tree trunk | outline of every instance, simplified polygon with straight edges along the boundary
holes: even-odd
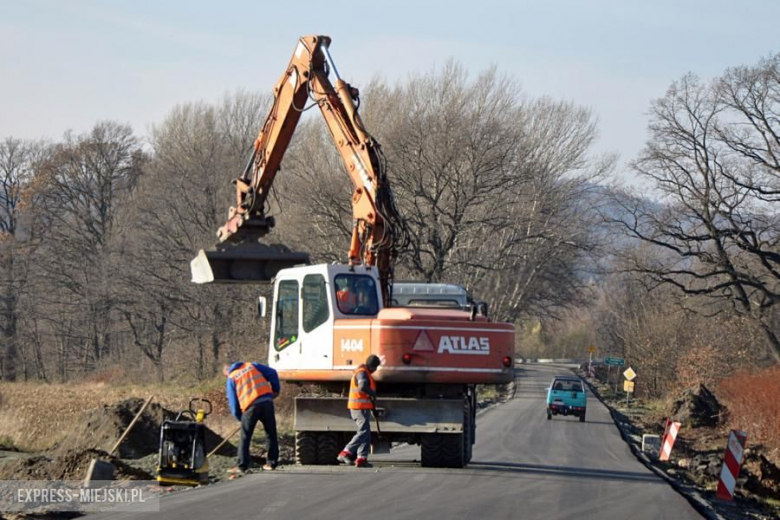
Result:
[[[759,318],[758,321],[769,343],[767,350],[770,356],[774,359],[776,363],[780,364],[780,341],[770,325],[765,322],[764,320]]]
[[[3,355],[2,366],[2,379],[6,381],[15,381],[17,377],[17,349],[13,338],[9,338],[10,340]]]
[[[205,363],[205,351],[202,338],[199,336],[197,343],[198,347],[197,366],[197,378],[200,382],[204,379]]]
[[[220,373],[219,360],[220,349],[222,344],[219,339],[219,335],[216,330],[212,330],[211,337],[212,363],[212,375]]]

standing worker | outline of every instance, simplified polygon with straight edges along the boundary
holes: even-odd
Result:
[[[227,379],[226,390],[231,412],[241,423],[241,431],[237,462],[237,466],[228,471],[232,477],[240,476],[248,469],[250,460],[249,447],[254,430],[258,421],[262,423],[266,436],[268,448],[264,470],[275,470],[278,462],[278,441],[273,400],[279,395],[280,389],[278,374],[273,368],[257,363],[237,362],[223,367],[223,372]]]
[[[370,415],[375,406],[376,392],[376,384],[372,376],[379,366],[381,362],[378,356],[372,354],[367,357],[365,364],[361,365],[355,370],[351,379],[348,406],[352,419],[356,422],[357,432],[353,438],[339,454],[337,460],[344,464],[353,464],[357,467],[371,467],[367,459],[371,442]]]

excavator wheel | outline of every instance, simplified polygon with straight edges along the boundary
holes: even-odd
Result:
[[[451,468],[461,468],[465,466],[464,456],[465,452],[464,445],[464,435],[462,434],[442,434],[442,467]]]
[[[436,434],[423,434],[421,441],[421,463],[423,467],[454,468],[462,468],[465,464],[464,460],[465,450],[463,445],[464,439],[464,434]]]
[[[472,434],[471,415],[469,412],[469,408],[467,407],[464,417],[463,436],[463,465],[465,466],[471,461],[473,448]]]
[[[440,434],[423,434],[421,440],[421,465],[424,467],[441,467],[441,443],[439,438]]]
[[[337,435],[333,433],[321,433],[317,435],[317,464],[322,465],[334,465],[339,463],[336,459],[340,450],[340,444]]]
[[[317,441],[316,434],[312,432],[296,432],[295,439],[295,453],[296,463],[299,465],[313,465],[317,464]]]

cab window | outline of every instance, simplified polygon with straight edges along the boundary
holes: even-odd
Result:
[[[567,380],[555,380],[553,384],[553,390],[571,392],[582,392],[582,386],[579,381],[571,380]]]
[[[326,282],[323,276],[318,274],[305,275],[303,282],[303,292],[302,296],[303,314],[303,328],[305,332],[310,332],[327,321],[329,317]]]
[[[336,296],[336,300],[339,311],[344,314],[351,315],[373,316],[377,314],[379,309],[377,298],[377,292],[376,283],[372,277],[366,275],[350,274],[342,274],[336,276],[334,281]]]
[[[275,349],[279,351],[296,342],[298,338],[298,317],[299,309],[298,296],[299,286],[297,281],[293,280],[284,280],[279,283],[278,289],[276,311],[275,333],[274,342]]]

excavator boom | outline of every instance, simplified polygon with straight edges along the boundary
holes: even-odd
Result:
[[[354,187],[352,199],[353,222],[348,259],[350,265],[376,266],[385,303],[389,300],[395,258],[400,243],[405,235],[403,222],[396,209],[385,171],[385,163],[379,143],[367,132],[358,113],[359,91],[340,78],[329,52],[330,38],[326,36],[308,36],[300,38],[286,71],[274,86],[274,102],[254,145],[250,159],[243,173],[234,182],[236,189],[236,206],[230,208],[227,221],[218,231],[219,245],[217,251],[206,251],[193,261],[193,280],[197,282],[244,281],[269,280],[279,269],[308,261],[306,254],[257,245],[257,240],[264,237],[274,225],[273,217],[267,214],[269,193],[302,113],[309,101],[318,105]],[[273,264],[269,270],[265,264]]]

